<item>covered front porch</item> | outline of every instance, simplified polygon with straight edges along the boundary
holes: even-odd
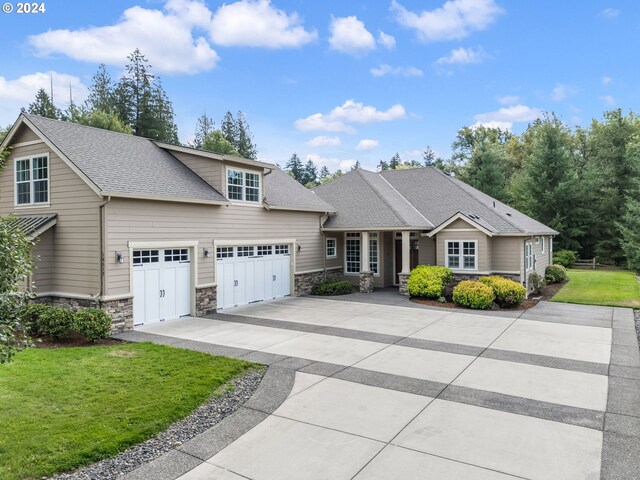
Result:
[[[328,269],[342,270],[342,278],[355,284],[363,294],[372,292],[374,288],[398,287],[401,294],[406,295],[406,283],[411,270],[419,264],[436,264],[435,242],[419,230],[341,230],[325,231],[326,263]]]

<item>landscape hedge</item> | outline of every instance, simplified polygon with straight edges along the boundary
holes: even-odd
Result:
[[[355,289],[355,287],[351,282],[347,281],[339,281],[331,279],[326,280],[318,283],[312,288],[312,295],[325,296],[342,295],[346,294],[353,293]]]
[[[557,264],[547,266],[545,272],[545,283],[550,284],[559,283],[568,279],[568,273],[566,268],[561,265]]]
[[[495,297],[493,289],[489,286],[479,281],[466,280],[461,282],[454,288],[453,297],[453,301],[457,304],[464,307],[474,309],[490,309],[493,305]]]
[[[492,288],[495,296],[495,302],[502,307],[513,307],[519,305],[524,301],[526,294],[526,288],[519,283],[509,279],[499,276],[486,276],[479,279],[480,282]]]
[[[97,308],[83,308],[75,312],[65,308],[34,303],[30,303],[21,310],[21,317],[33,335],[49,337],[56,339],[62,339],[70,337],[75,334],[80,334],[89,340],[94,342],[100,339],[108,337],[111,331],[112,320],[107,313]]]
[[[453,281],[453,274],[451,270],[445,267],[435,266],[419,265],[412,270],[409,277],[407,285],[407,289],[410,295],[414,297],[428,298],[437,299],[441,297],[445,286]]]

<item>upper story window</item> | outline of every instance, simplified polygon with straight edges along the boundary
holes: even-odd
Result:
[[[259,173],[252,172],[233,168],[227,168],[227,195],[230,200],[259,203],[261,198],[261,177]]]
[[[45,154],[32,157],[24,158],[17,158],[15,161],[15,205],[24,205],[49,204],[49,173],[48,156]]]
[[[446,241],[446,266],[451,269],[458,270],[477,270],[477,241],[473,240],[469,241]]]

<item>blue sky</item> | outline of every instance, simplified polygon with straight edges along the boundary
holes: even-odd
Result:
[[[197,117],[205,111],[218,122],[226,111],[245,111],[262,159],[283,165],[293,152],[330,169],[347,168],[358,160],[369,169],[398,151],[403,159],[418,159],[427,145],[447,157],[457,130],[466,125],[482,124],[506,127],[518,133],[544,111],[555,111],[567,124],[584,126],[607,109],[638,110],[640,3],[632,1],[574,1],[434,0],[353,0],[246,0],[221,2],[210,0],[163,0],[97,1],[45,0],[45,14],[0,13],[0,39],[3,45],[0,75],[0,125],[13,123],[21,106],[27,106],[38,88],[47,87],[52,76],[56,103],[65,109],[70,85],[76,99],[81,101],[99,64],[104,62],[114,77],[119,76],[127,54],[137,47],[147,56],[173,102],[181,141],[191,139]]]

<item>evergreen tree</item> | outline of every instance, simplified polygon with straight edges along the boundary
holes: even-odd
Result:
[[[357,161],[356,162],[351,169],[351,171],[353,171],[361,168],[361,164],[360,164],[359,160]]]
[[[388,169],[395,170],[400,164],[401,166],[402,161],[399,154],[397,152],[391,159],[388,165]]]
[[[294,153],[289,160],[285,166],[285,169],[289,174],[293,178],[300,183],[304,185],[307,182],[303,183],[305,174],[303,165],[300,159],[296,153]]]
[[[13,125],[9,125],[4,128],[0,128],[0,143],[4,140],[11,129]],[[327,173],[328,175],[328,170]]]
[[[233,116],[230,111],[227,111],[220,125],[220,130],[225,139],[233,146],[237,145],[238,136],[237,129],[237,125],[235,120]]]
[[[322,181],[330,175],[330,171],[328,169],[326,165],[322,167],[319,174],[319,179],[322,184]],[[1,142],[1,138],[0,140]]]
[[[207,134],[204,139],[201,149],[224,155],[228,155],[239,156],[239,153],[235,149],[233,145],[226,139],[220,130],[214,130]]]
[[[314,163],[310,158],[304,166],[302,178],[299,182],[308,187],[309,185],[313,186],[317,185],[317,168]]]
[[[239,111],[236,117],[236,128],[237,142],[235,146],[241,157],[256,160],[257,158],[257,150],[256,146],[253,142],[253,136],[251,132],[245,116],[243,112]]]
[[[60,119],[62,115],[60,110],[54,105],[51,99],[45,90],[42,88],[37,91],[34,102],[29,105],[27,110],[30,114],[53,119]]]
[[[621,235],[619,241],[626,258],[627,267],[640,275],[640,181],[636,178],[634,182],[635,195],[629,196],[621,219],[616,225]]]
[[[207,116],[205,111],[198,119],[196,125],[194,137],[194,141],[188,146],[195,148],[202,149],[204,144],[205,139],[208,135],[214,131],[215,127],[215,123],[211,118]]]
[[[85,109],[89,111],[100,110],[104,112],[115,112],[114,84],[104,64],[101,64],[92,79],[89,89],[89,94],[85,102]]]
[[[378,165],[377,167],[378,171],[382,171],[387,170],[390,168],[388,162],[384,161],[385,160],[380,160]]]

